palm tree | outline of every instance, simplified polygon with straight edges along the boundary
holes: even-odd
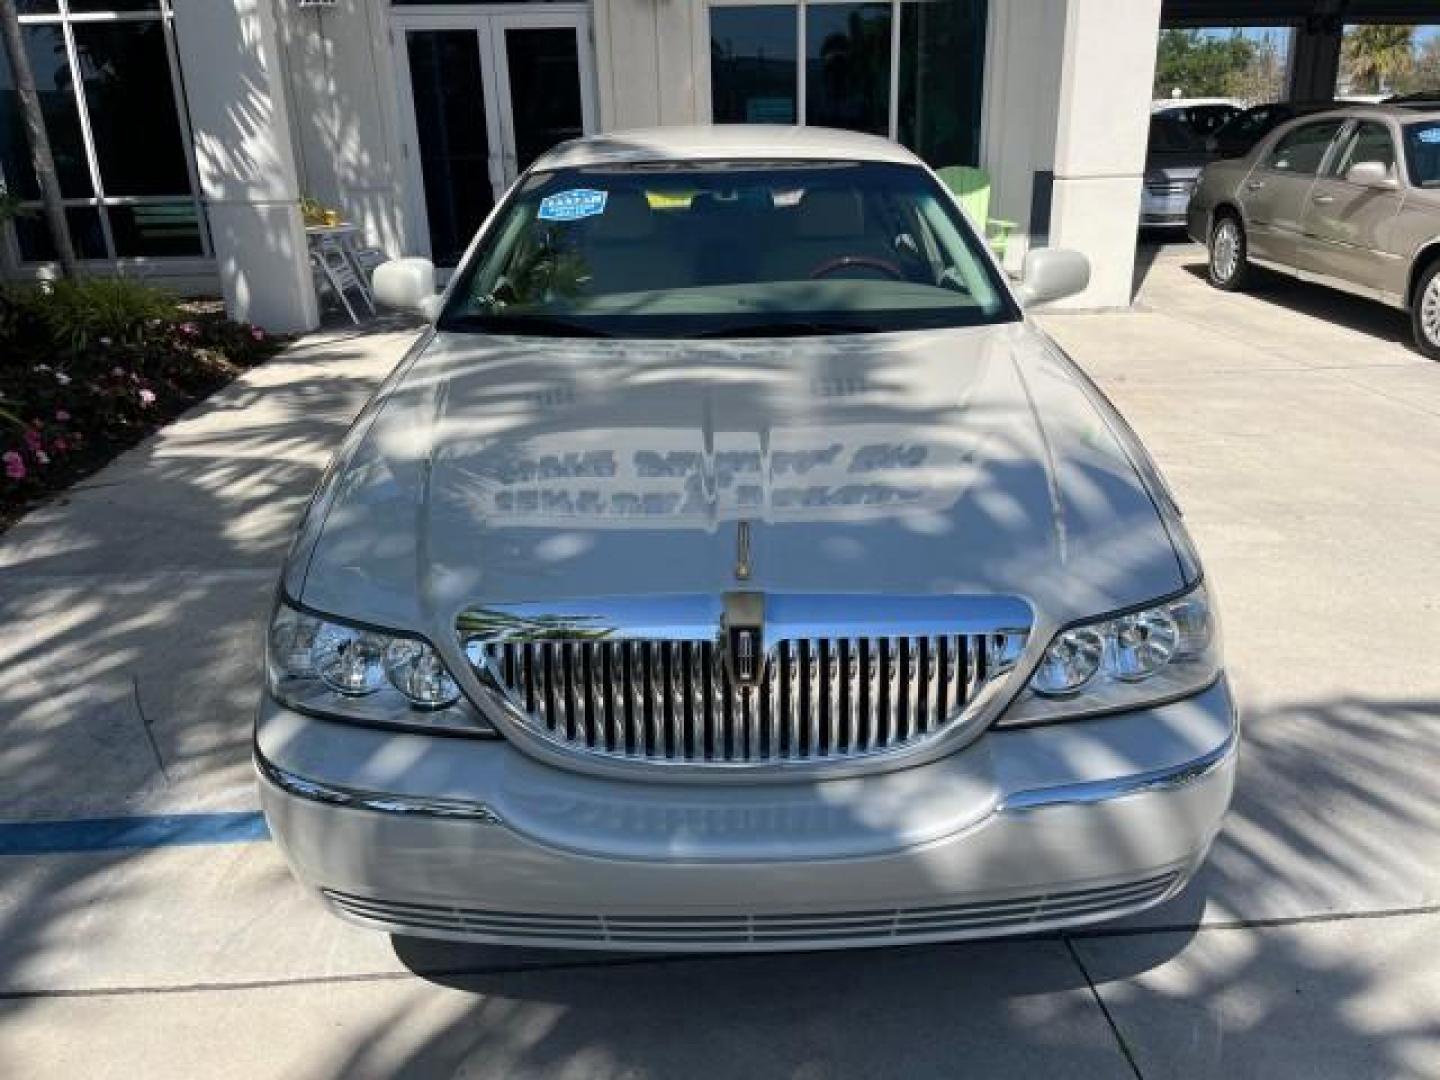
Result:
[[[1342,55],[1344,70],[1350,82],[1352,91],[1366,93],[1382,92],[1408,73],[1414,65],[1413,45],[1416,27],[1408,25],[1362,25],[1351,29],[1344,37]]]
[[[54,160],[28,55],[25,50],[21,26],[14,0],[0,0],[0,31],[13,76],[31,155],[31,162],[37,177],[47,223],[63,277],[73,277],[75,273],[75,257],[67,222]]]

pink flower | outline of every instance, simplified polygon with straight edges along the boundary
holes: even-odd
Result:
[[[179,325],[178,330],[182,335],[189,337],[196,337],[199,333],[199,328],[194,322],[186,322]]]
[[[57,437],[52,444],[52,449],[58,453],[65,453],[69,448],[69,443],[64,437]]]
[[[26,469],[23,459],[17,451],[9,451],[0,456],[4,464],[7,477],[17,480],[22,479],[26,476]]]
[[[62,423],[68,423],[71,419],[71,415],[67,411],[62,409],[55,412],[55,421]]]
[[[43,444],[42,437],[39,431],[32,428],[25,430],[23,437],[25,443],[30,448],[32,452],[37,452],[42,448]]]
[[[148,407],[154,404],[156,400],[156,396],[154,392],[148,389],[141,389],[138,393],[139,399],[142,407]]]
[[[262,342],[267,338],[264,330],[254,326],[251,330],[252,339],[257,342]]]

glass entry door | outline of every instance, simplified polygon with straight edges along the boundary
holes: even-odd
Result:
[[[401,151],[413,217],[437,267],[454,267],[481,223],[510,184],[540,155],[559,142],[596,130],[588,9],[548,4],[543,11],[489,5],[473,12],[395,12],[393,41],[400,93]]]

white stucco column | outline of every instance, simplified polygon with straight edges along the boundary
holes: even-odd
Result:
[[[284,77],[270,0],[175,0],[175,28],[196,152],[200,186],[206,205],[227,308],[231,315],[281,333],[308,330],[318,325],[317,307],[299,206],[299,188],[284,93]]]
[[[1117,307],[1130,305],[1150,111],[1162,0],[1068,0],[1055,146],[1053,204],[1050,225],[1050,246],[1078,249],[1090,258],[1094,272],[1089,290],[1065,303],[1081,307]]]

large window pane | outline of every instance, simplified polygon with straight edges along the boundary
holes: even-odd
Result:
[[[103,259],[107,257],[98,210],[92,207],[67,208],[66,215],[73,249],[80,259]],[[56,256],[43,213],[37,206],[24,216],[15,219],[14,225],[22,260],[28,262],[53,261]]]
[[[485,119],[484,93],[478,37],[474,30],[422,30],[407,32],[407,44],[432,255],[438,266],[454,266],[494,203],[489,175],[489,147]]]
[[[814,4],[806,8],[807,124],[865,131],[883,136],[889,134],[889,95],[891,43],[891,6],[887,3]]]
[[[160,0],[69,0],[69,9],[71,13],[143,12],[160,10]]]
[[[169,202],[108,207],[108,213],[117,257],[177,257],[201,255],[203,251],[200,233],[200,225],[194,202],[188,198]]]
[[[107,196],[169,195],[190,191],[190,187],[162,27],[159,21],[75,24],[74,34],[102,183]]]
[[[794,5],[747,7],[718,7],[710,9],[711,51],[712,117],[716,123],[795,123],[797,118],[797,13]]]
[[[978,164],[987,0],[910,0],[901,6],[899,140],[934,167]]]
[[[22,29],[63,194],[68,198],[85,198],[93,195],[62,31],[59,26],[31,25]],[[30,153],[13,78],[4,50],[0,48],[0,164],[11,192],[27,199],[39,197],[38,183],[30,163]]]
[[[514,133],[519,170],[526,169],[542,154],[561,142],[584,135],[584,127],[577,34],[572,27],[552,28],[514,28],[504,31]]]

